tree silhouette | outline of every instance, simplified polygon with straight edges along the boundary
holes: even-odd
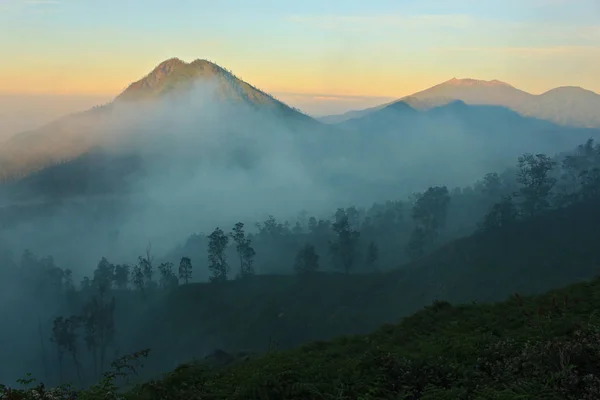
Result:
[[[314,246],[311,244],[305,244],[299,251],[296,256],[294,265],[294,269],[297,274],[302,275],[313,273],[319,269],[319,257],[315,250]]]
[[[105,302],[101,296],[93,296],[84,307],[82,320],[85,328],[85,339],[88,349],[93,353],[94,370],[96,374],[103,369],[106,353],[109,345],[113,342],[115,330],[114,323],[114,314],[116,303],[114,296],[109,301]]]
[[[173,271],[173,264],[169,262],[163,262],[158,267],[160,274],[160,287],[164,289],[169,289],[178,286],[178,280],[176,276]]]
[[[543,154],[539,154],[535,155],[528,153],[518,158],[518,167],[517,180],[522,186],[519,191],[522,201],[521,206],[525,215],[532,216],[546,209],[550,206],[549,195],[556,182],[556,178],[550,176],[550,172],[554,167],[556,163],[547,156]]]
[[[145,256],[138,256],[138,263],[143,274],[145,282],[145,286],[148,288],[153,286],[154,283],[153,278],[154,271],[153,266],[153,262],[154,258],[151,254],[151,245],[149,244],[146,249],[146,253]]]
[[[127,289],[129,283],[130,269],[129,265],[116,265],[114,271],[114,280],[115,286],[119,289],[123,290]]]
[[[97,266],[98,267],[94,270],[92,282],[97,289],[101,295],[105,294],[112,286],[114,279],[115,268],[113,264],[109,263],[107,259],[103,257]]]
[[[145,296],[145,285],[144,274],[140,265],[135,265],[132,272],[132,282],[134,287],[142,293],[142,296]]]
[[[182,257],[179,266],[179,279],[183,280],[186,284],[188,284],[192,277],[192,266],[191,259],[187,257]]]
[[[227,261],[226,253],[225,252],[229,242],[229,238],[218,226],[209,236],[208,252],[209,268],[212,273],[210,280],[214,282],[227,280],[228,278],[229,267]]]
[[[434,244],[441,230],[445,226],[450,198],[447,188],[444,186],[429,187],[428,190],[422,194],[417,194],[415,203],[412,210],[412,217],[416,226],[411,235],[408,245],[408,252],[410,257],[414,259],[423,256]]]
[[[518,209],[512,200],[512,196],[504,196],[501,201],[495,204],[485,217],[482,228],[484,230],[489,230],[506,226],[515,222],[518,218]]]
[[[332,225],[332,228],[336,236],[335,240],[330,242],[330,250],[342,267],[345,273],[348,274],[352,268],[357,258],[358,242],[360,235],[351,225],[349,217],[346,211],[342,209],[338,209],[335,216],[335,221]]]
[[[372,269],[375,265],[378,259],[379,251],[379,250],[375,242],[371,241],[369,244],[367,251],[366,258],[366,264],[368,269]]]
[[[236,245],[236,250],[238,254],[240,262],[240,278],[245,278],[254,275],[253,260],[254,262],[255,251],[251,245],[251,240],[245,236],[244,225],[241,221],[235,224],[235,225],[230,235]]]

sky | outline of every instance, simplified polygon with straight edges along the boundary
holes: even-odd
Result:
[[[189,62],[198,58],[208,59],[231,70],[239,77],[314,116],[368,107],[413,93],[452,78],[499,79],[529,92],[540,93],[557,86],[581,86],[600,93],[600,0],[305,0],[298,2],[275,0],[173,0],[169,2],[150,0],[0,0],[0,95],[34,96],[52,100],[45,111],[50,114],[57,104],[80,104],[80,109],[92,101],[108,101],[133,81],[140,79],[162,61],[175,56]],[[19,105],[19,114],[7,105],[0,114],[0,134],[16,124],[5,122],[27,111],[33,116],[36,106]]]

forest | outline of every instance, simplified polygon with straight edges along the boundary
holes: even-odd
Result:
[[[600,390],[599,378],[591,372],[588,389],[563,389],[585,385],[585,377],[573,370],[550,384],[541,368],[545,346],[566,346],[574,351],[573,362],[589,348],[598,349],[598,333],[582,333],[583,341],[553,341],[551,334],[563,323],[568,330],[585,318],[581,310],[568,303],[566,292],[557,297],[523,298],[596,276],[600,253],[597,248],[600,190],[600,146],[591,139],[569,152],[553,155],[524,153],[511,169],[486,174],[470,187],[431,186],[407,198],[373,204],[370,208],[346,207],[335,210],[328,219],[300,212],[295,221],[279,221],[272,216],[262,222],[246,221],[190,236],[186,242],[164,255],[153,254],[151,242],[135,263],[114,263],[102,257],[91,275],[76,280],[72,271],[57,265],[51,255],[40,256],[29,250],[14,258],[9,249],[0,247],[0,289],[3,303],[15,306],[1,308],[0,352],[13,362],[0,364],[0,381],[12,386],[32,381],[19,379],[29,374],[50,387],[71,384],[78,389],[91,387],[105,394],[108,389],[97,382],[113,385],[125,370],[137,375],[120,388],[131,389],[130,398],[284,398],[279,390],[289,390],[292,398],[387,398],[392,394],[413,392],[411,399],[458,398],[517,398],[518,393],[545,393],[546,398],[597,398],[591,390]],[[491,329],[476,361],[480,367],[476,375],[463,367],[474,357],[477,339],[473,334],[460,343],[459,335],[468,335],[476,319],[494,325],[507,311],[519,316],[511,324]],[[503,331],[534,335],[534,326],[547,342],[533,343],[523,355]],[[375,394],[363,378],[352,377],[351,366],[372,372],[372,379],[382,379]],[[502,300],[512,295],[507,304],[451,307],[446,301],[469,303]],[[532,366],[523,377],[531,387],[519,386],[513,380],[523,362]],[[441,340],[457,354],[453,362],[434,361],[442,355]],[[408,335],[416,335],[400,358],[391,356],[395,342],[409,342]],[[249,382],[240,391],[222,396],[237,378]],[[176,368],[166,379],[139,386],[134,385]],[[330,343],[318,342],[344,335],[366,334],[380,328],[369,337],[347,336]],[[186,381],[206,397],[192,397],[182,382]],[[536,305],[550,301],[550,310],[525,313]],[[15,398],[20,392],[4,387],[0,398]],[[230,375],[218,373],[221,364],[233,364]],[[317,369],[309,361],[316,356],[327,366]],[[133,368],[131,362],[145,358],[144,369]],[[516,385],[503,394],[491,387],[509,387],[511,380]],[[363,340],[380,342],[376,347],[363,348]],[[183,392],[165,397],[166,386]],[[204,360],[198,365],[177,366],[195,359]],[[390,376],[402,376],[403,387]],[[578,294],[592,289],[577,285]],[[565,260],[579,266],[556,265]],[[293,365],[306,374],[290,372]],[[291,352],[284,350],[314,342]],[[388,325],[406,317],[398,326]]]

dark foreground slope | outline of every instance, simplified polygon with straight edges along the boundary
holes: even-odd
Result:
[[[204,364],[190,364],[182,366],[162,379],[139,386],[125,396],[130,399],[399,399],[594,399],[600,392],[600,331],[595,312],[600,306],[600,282],[596,280],[531,298],[514,296],[504,303],[454,307],[445,302],[436,302],[396,325],[386,325],[369,336],[345,336],[329,342],[315,342],[292,351],[274,352],[254,358],[246,357],[223,369],[207,369]]]
[[[366,336],[344,336],[328,342],[314,342],[293,350],[271,352],[258,356],[233,357],[225,353],[216,354],[221,364],[203,362],[182,365],[162,378],[131,388],[119,398],[132,400],[193,399],[475,399],[529,400],[596,399],[600,391],[600,317],[595,314],[600,305],[600,280],[594,280],[533,297],[513,296],[503,303],[453,306],[446,302],[436,302],[395,325],[389,324]],[[78,394],[79,399],[114,399],[111,386],[114,376],[109,374],[101,384]],[[123,360],[123,365],[135,365],[135,357]],[[23,393],[13,393],[11,399],[23,399]]]

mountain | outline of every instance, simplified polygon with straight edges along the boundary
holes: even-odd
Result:
[[[366,109],[360,110],[349,111],[343,114],[327,116],[316,118],[321,122],[329,124],[334,124],[343,122],[352,119],[360,118],[397,102],[403,102],[418,110],[426,110],[447,104],[453,101],[454,99],[447,97],[439,97],[428,99],[421,99],[411,96],[407,96],[397,101],[384,104]]]
[[[162,112],[168,119],[169,113],[179,116],[186,112],[191,115],[211,112],[229,110],[235,107],[252,110],[272,116],[294,125],[314,126],[317,122],[238,78],[218,65],[205,60],[195,60],[189,64],[174,57],[161,63],[145,77],[133,83],[110,103],[81,113],[67,116],[35,130],[18,134],[0,146],[0,180],[11,180],[22,177],[51,166],[71,161],[96,149],[109,147],[117,148],[127,139],[131,139],[131,132],[158,129],[155,123],[148,122]],[[168,113],[163,105],[172,106]],[[143,137],[137,144],[144,143]]]
[[[522,115],[547,120],[560,125],[591,128],[600,126],[600,95],[588,90],[577,87],[562,87],[554,89],[539,95],[534,95],[514,87],[507,83],[496,80],[489,81],[470,79],[452,79],[397,101],[406,101],[409,97],[425,102],[438,102],[440,106],[449,99],[460,100],[471,105],[496,105],[506,107]],[[360,117],[378,110],[388,104],[364,110],[353,111],[342,115],[322,117],[318,120],[328,123],[339,123],[349,119]]]
[[[562,125],[592,127],[600,127],[600,96],[594,92],[577,87],[562,87],[553,89],[538,96],[534,96],[531,101],[525,103],[520,107],[516,109],[523,114],[549,120]]]
[[[474,162],[473,166],[478,165],[488,170],[499,170],[510,164],[525,152],[553,154],[576,146],[591,137],[600,139],[600,129],[564,127],[542,119],[524,116],[506,107],[485,105],[471,105],[458,99],[432,108],[421,106],[425,103],[399,101],[389,104],[360,117],[341,122],[335,125],[348,132],[348,141],[352,138],[358,142],[356,146],[366,152],[378,152],[383,155],[389,149],[398,155],[398,150],[391,145],[397,142],[407,156],[419,154],[429,147],[431,156],[434,146],[444,146],[449,154],[468,154],[480,161],[462,159],[462,163],[450,162],[450,168],[458,168],[466,162]],[[420,109],[415,108],[410,104],[416,104]],[[440,178],[441,183],[448,181]]]
[[[156,100],[172,94],[176,94],[193,89],[194,85],[205,83],[210,80],[215,87],[214,96],[218,101],[242,102],[255,107],[262,107],[292,115],[299,112],[238,78],[231,72],[209,61],[198,59],[189,64],[177,58],[172,58],[161,63],[150,73],[145,77],[133,83],[119,95],[115,98],[114,103],[120,103]]]
[[[509,107],[517,106],[529,99],[531,95],[508,84],[497,80],[488,81],[471,79],[458,79],[454,78],[450,80],[420,92],[418,92],[411,96],[420,99],[450,98],[463,101],[468,104],[479,105],[499,105]]]

